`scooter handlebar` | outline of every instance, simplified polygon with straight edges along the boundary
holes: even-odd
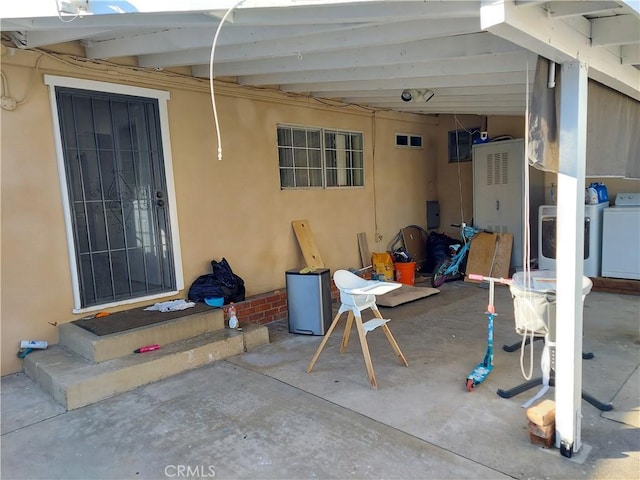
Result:
[[[500,278],[484,276],[479,274],[468,274],[469,279],[473,280],[482,281],[492,281],[504,284],[509,284],[511,283],[511,279]]]

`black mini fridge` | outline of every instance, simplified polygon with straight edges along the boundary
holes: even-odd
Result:
[[[317,269],[312,272],[302,274],[299,269],[286,271],[286,288],[288,308],[288,324],[290,333],[313,335],[324,335],[330,326],[332,319],[332,307],[330,285],[330,269]]]

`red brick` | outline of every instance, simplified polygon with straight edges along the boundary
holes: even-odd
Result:
[[[242,302],[235,303],[239,318],[243,322],[259,324],[264,324],[272,322],[276,320],[286,319],[288,314],[288,305],[286,292],[285,288],[252,296],[247,298]],[[340,295],[332,281],[331,286],[331,297],[333,303]]]
[[[261,321],[260,320],[264,319],[264,313],[262,312],[258,312],[249,316],[249,317],[247,320],[248,322],[253,323],[258,323]]]
[[[529,432],[539,437],[548,438],[554,435],[555,431],[555,422],[551,424],[542,426],[538,425],[531,421],[529,421],[528,426]]]
[[[555,441],[555,421],[551,424],[543,426],[537,425],[529,420],[529,435],[531,443],[534,444],[543,446],[545,448],[550,448],[554,445]]]

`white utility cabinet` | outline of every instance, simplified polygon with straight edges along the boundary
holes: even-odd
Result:
[[[527,166],[525,158],[525,145],[523,139],[514,139],[473,145],[473,222],[475,226],[498,233],[513,233],[514,239],[511,260],[511,269],[519,270],[523,268],[523,246],[525,219],[525,168],[529,168],[529,218],[531,259],[537,258],[537,229],[538,207],[544,203],[544,172]]]

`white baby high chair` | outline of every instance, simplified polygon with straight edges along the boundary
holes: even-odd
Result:
[[[387,325],[388,319],[384,319],[380,313],[376,304],[376,296],[400,288],[402,284],[396,283],[365,280],[346,270],[337,270],[333,276],[334,282],[340,293],[341,305],[331,325],[310,362],[306,372],[310,373],[343,313],[348,312],[346,324],[341,345],[340,352],[344,353],[347,347],[354,318],[361,345],[368,377],[371,387],[377,390],[377,384],[366,337],[367,333],[381,327],[393,349],[405,367],[409,365]],[[361,313],[364,309],[371,309],[376,318],[367,321],[363,323]]]

